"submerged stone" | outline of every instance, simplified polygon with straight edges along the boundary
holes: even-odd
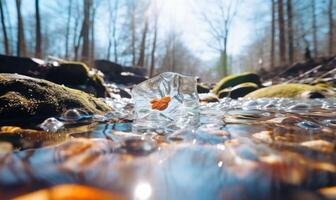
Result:
[[[259,89],[253,92],[252,92],[245,96],[247,98],[265,98],[263,97],[272,98],[300,98],[304,99],[320,97],[333,96],[334,94],[335,93],[327,89],[317,86],[313,86],[305,84],[296,84],[292,83],[294,84],[281,84],[268,87]]]
[[[259,88],[262,85],[260,79],[260,78],[257,74],[251,73],[244,73],[240,74],[232,75],[224,77],[221,81],[219,81],[213,89],[212,92],[216,94],[218,94],[222,89],[233,87],[243,83],[247,83],[248,82],[256,84]]]
[[[17,124],[21,124],[28,121],[39,122],[49,117],[58,115],[69,109],[77,108],[89,113],[102,114],[105,112],[111,111],[111,108],[104,102],[84,92],[43,80],[15,74],[0,74],[0,119],[2,123]]]

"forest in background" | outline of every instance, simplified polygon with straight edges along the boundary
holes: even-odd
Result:
[[[194,53],[183,39],[182,35],[196,33],[182,33],[172,27],[161,30],[164,25],[160,18],[162,6],[162,1],[158,0],[70,0],[66,1],[56,0],[46,6],[41,0],[0,0],[1,36],[0,53],[9,55],[26,56],[46,59],[51,56],[72,60],[80,60],[92,65],[95,59],[107,59],[128,66],[135,66],[147,68],[149,76],[165,71],[171,71],[200,76],[205,80],[219,78],[226,74],[244,71],[256,71],[262,68],[269,70],[273,67],[292,64],[307,59],[316,59],[335,55],[336,30],[334,12],[336,6],[334,0],[251,0],[257,5],[248,20],[254,24],[254,36],[249,39],[248,44],[239,55],[230,55],[228,45],[230,41],[232,24],[241,16],[241,6],[249,0],[226,0],[194,1],[200,4],[207,4],[207,10],[196,9],[196,14],[208,31],[209,39],[206,43],[219,56],[211,62],[203,60]]]

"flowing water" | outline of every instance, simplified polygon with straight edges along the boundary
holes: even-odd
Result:
[[[196,108],[199,112],[197,122],[183,128],[170,127],[139,130],[133,123],[134,117],[133,113],[134,105],[129,99],[118,98],[105,100],[116,110],[103,116],[90,116],[78,110],[69,110],[62,116],[49,119],[39,126],[40,130],[2,127],[0,135],[0,199],[13,198],[36,190],[69,183],[85,185],[118,194],[128,199],[333,199],[336,192],[336,155],[335,151],[336,135],[336,99],[308,100],[275,99],[241,100],[222,99],[219,103],[205,103]]]

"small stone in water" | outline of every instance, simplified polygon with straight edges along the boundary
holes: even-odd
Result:
[[[336,120],[332,119],[327,119],[329,120],[325,120],[323,121],[325,125],[326,124],[328,126],[336,126]]]
[[[7,142],[0,142],[0,155],[3,154],[7,153],[11,151],[12,151],[13,147],[11,143]]]
[[[299,103],[294,105],[293,105],[288,108],[288,110],[294,111],[301,110],[306,110],[310,109],[310,105],[309,104]]]
[[[42,123],[38,126],[41,128],[45,131],[51,132],[55,132],[57,131],[64,126],[64,123],[60,122],[60,121],[53,117],[47,119]]]
[[[122,150],[125,150],[127,154],[128,153],[136,155],[146,155],[156,150],[157,148],[158,147],[156,143],[152,141],[146,140],[139,138],[129,138],[124,141],[122,146]]]
[[[77,109],[69,109],[71,110],[67,110],[62,116],[61,119],[67,121],[77,121],[82,119],[88,116],[89,115],[85,112],[81,110]]]
[[[314,150],[323,152],[332,153],[334,149],[335,145],[327,141],[323,140],[314,140],[310,141],[302,142],[301,145],[311,149]]]
[[[320,126],[318,124],[308,121],[301,121],[303,122],[299,122],[297,125],[302,128],[307,129],[320,129]]]

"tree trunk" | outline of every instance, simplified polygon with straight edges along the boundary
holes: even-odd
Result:
[[[316,58],[318,55],[318,48],[317,37],[317,33],[316,16],[316,9],[315,0],[313,0],[311,1],[312,7],[312,25],[313,41],[314,58]]]
[[[153,77],[154,70],[155,66],[155,54],[156,50],[157,36],[158,28],[157,23],[157,19],[155,19],[154,30],[154,35],[152,43],[151,57],[150,68],[149,73],[149,77]]]
[[[328,14],[329,24],[329,34],[328,32],[329,38],[329,52],[328,50],[329,56],[331,56],[333,55],[333,31],[334,27],[333,20],[333,0],[329,0]]]
[[[66,29],[65,38],[65,58],[68,59],[69,59],[69,43],[70,31],[70,27],[72,11],[72,0],[69,0],[69,3],[67,17]]]
[[[94,62],[93,64],[95,57],[95,29],[94,25],[95,21],[96,8],[94,7],[92,8],[91,25],[91,37],[90,54],[90,58],[89,60],[90,66],[93,66]]]
[[[77,14],[75,18],[74,28],[73,33],[73,44],[74,56],[74,60],[78,60],[78,53],[80,45],[80,41],[82,36],[82,25],[79,32],[79,36],[77,33],[78,33],[78,29],[80,25],[80,21],[79,14],[80,16],[79,12],[75,13]],[[78,11],[80,9],[79,6],[78,1],[75,1],[76,10]]]
[[[18,25],[17,32],[17,56],[25,56],[26,54],[25,38],[24,35],[23,22],[21,12],[21,0],[16,0],[16,4],[17,16],[17,27]]]
[[[137,66],[144,67],[145,55],[146,41],[148,29],[148,21],[149,20],[145,19],[143,32],[142,33],[142,38],[141,42],[140,51],[138,62]]]
[[[83,3],[83,13],[84,17],[82,31],[82,37],[83,41],[82,48],[81,60],[84,62],[88,62],[89,60],[90,41],[89,41],[90,23],[90,12],[92,1],[93,0],[84,0]]]
[[[282,64],[286,64],[286,48],[285,31],[285,24],[284,20],[283,5],[283,0],[278,0],[278,14],[279,32],[279,42],[280,50],[279,54],[280,58],[280,63]]]
[[[7,31],[6,22],[5,24],[4,9],[2,3],[2,1],[0,1],[0,13],[1,21],[3,32],[4,41],[5,53],[6,55],[10,55],[10,50],[8,38]]]
[[[120,1],[115,1],[114,10],[114,17],[113,24],[112,35],[113,39],[114,55],[114,60],[117,64],[118,62],[118,43],[116,34],[117,26],[118,12],[119,8],[119,4],[118,2]]]
[[[271,57],[270,55],[271,59],[271,67],[274,67],[274,63],[275,49],[275,0],[271,0],[272,13],[270,14],[272,14],[271,31]]]
[[[37,58],[41,58],[42,54],[41,43],[42,43],[41,28],[40,12],[39,5],[39,0],[35,0],[35,13],[36,27],[35,32],[36,36],[35,51],[35,57]]]
[[[289,62],[291,65],[294,61],[294,49],[293,32],[293,15],[292,4],[292,0],[287,0],[287,16],[288,20],[287,22],[288,40],[288,56]]]
[[[135,18],[134,14],[135,16],[134,10],[133,10],[131,18],[131,43],[132,59],[132,66],[135,66],[136,64],[136,50],[135,43],[136,37],[135,22]],[[134,5],[132,5],[133,7],[134,7]],[[133,8],[131,8],[133,9],[135,8]]]

